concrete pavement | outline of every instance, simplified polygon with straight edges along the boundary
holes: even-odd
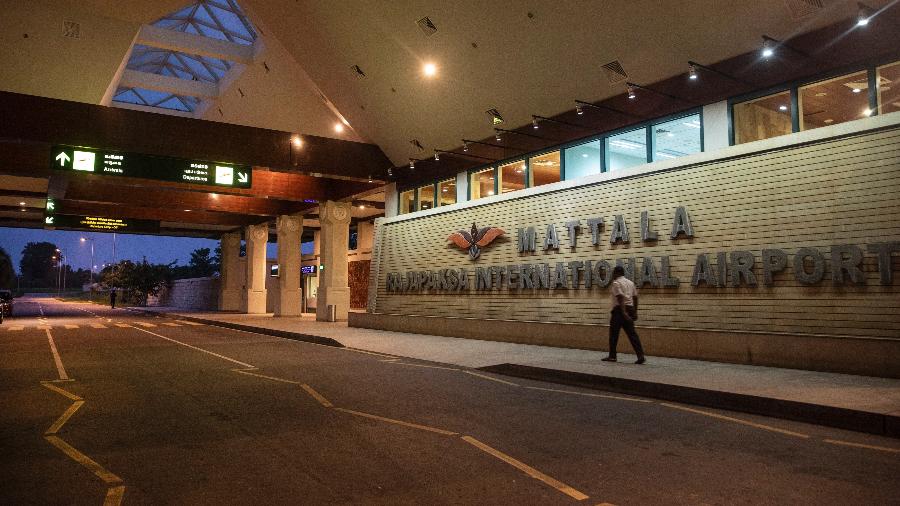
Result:
[[[175,321],[94,306],[42,300],[29,317],[16,316],[26,331],[0,331],[0,393],[0,436],[4,450],[0,499],[4,504],[162,504],[483,504],[699,504],[767,503],[888,504],[899,496],[900,449],[895,440],[751,415],[744,415],[493,375],[466,367],[312,344],[204,325],[161,326]],[[52,329],[36,329],[40,311]],[[90,327],[102,321],[106,329]]]

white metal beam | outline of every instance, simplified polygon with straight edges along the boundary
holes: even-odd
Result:
[[[217,98],[219,94],[219,89],[217,85],[208,82],[183,79],[127,69],[123,73],[118,86],[129,88],[140,88],[169,93],[176,95],[190,96],[202,98]]]
[[[254,48],[250,45],[243,45],[231,42],[178,31],[161,28],[145,24],[141,28],[135,43],[153,47],[241,63],[249,65],[254,61]]]

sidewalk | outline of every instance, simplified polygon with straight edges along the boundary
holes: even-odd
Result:
[[[601,363],[604,352],[453,338],[347,327],[346,322],[316,322],[313,315],[292,318],[276,318],[271,315],[251,315],[228,313],[210,313],[163,307],[142,309],[169,316],[325,344],[337,345],[403,357],[485,370],[495,373],[715,407],[790,419],[895,437],[900,437],[900,380],[820,372],[653,357],[643,366],[633,365],[634,356],[620,354],[618,363]]]

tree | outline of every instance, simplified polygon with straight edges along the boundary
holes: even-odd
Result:
[[[24,281],[27,286],[38,287],[50,287],[56,285],[56,273],[55,269],[58,261],[52,258],[57,255],[55,244],[47,242],[29,242],[23,249],[20,264],[20,271]]]
[[[141,306],[146,305],[149,296],[157,296],[162,289],[170,285],[174,263],[168,264],[150,264],[145,260],[139,263],[125,260],[101,270],[101,282],[109,288],[121,290],[122,300],[130,302]]]
[[[0,289],[10,289],[14,288],[16,279],[11,258],[7,252],[0,246]]]
[[[195,250],[191,253],[191,257],[189,261],[189,265],[192,274],[196,277],[209,277],[217,270],[214,265],[214,262],[210,255],[211,251],[209,248],[200,248]]]

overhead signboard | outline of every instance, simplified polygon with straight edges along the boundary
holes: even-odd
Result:
[[[252,168],[248,166],[200,160],[191,160],[65,145],[53,146],[51,165],[54,169],[58,170],[127,177],[151,179],[181,183],[242,188],[252,188]]]
[[[160,221],[86,216],[54,214],[47,214],[44,219],[45,228],[60,228],[102,232],[131,233],[158,233],[160,228]]]

